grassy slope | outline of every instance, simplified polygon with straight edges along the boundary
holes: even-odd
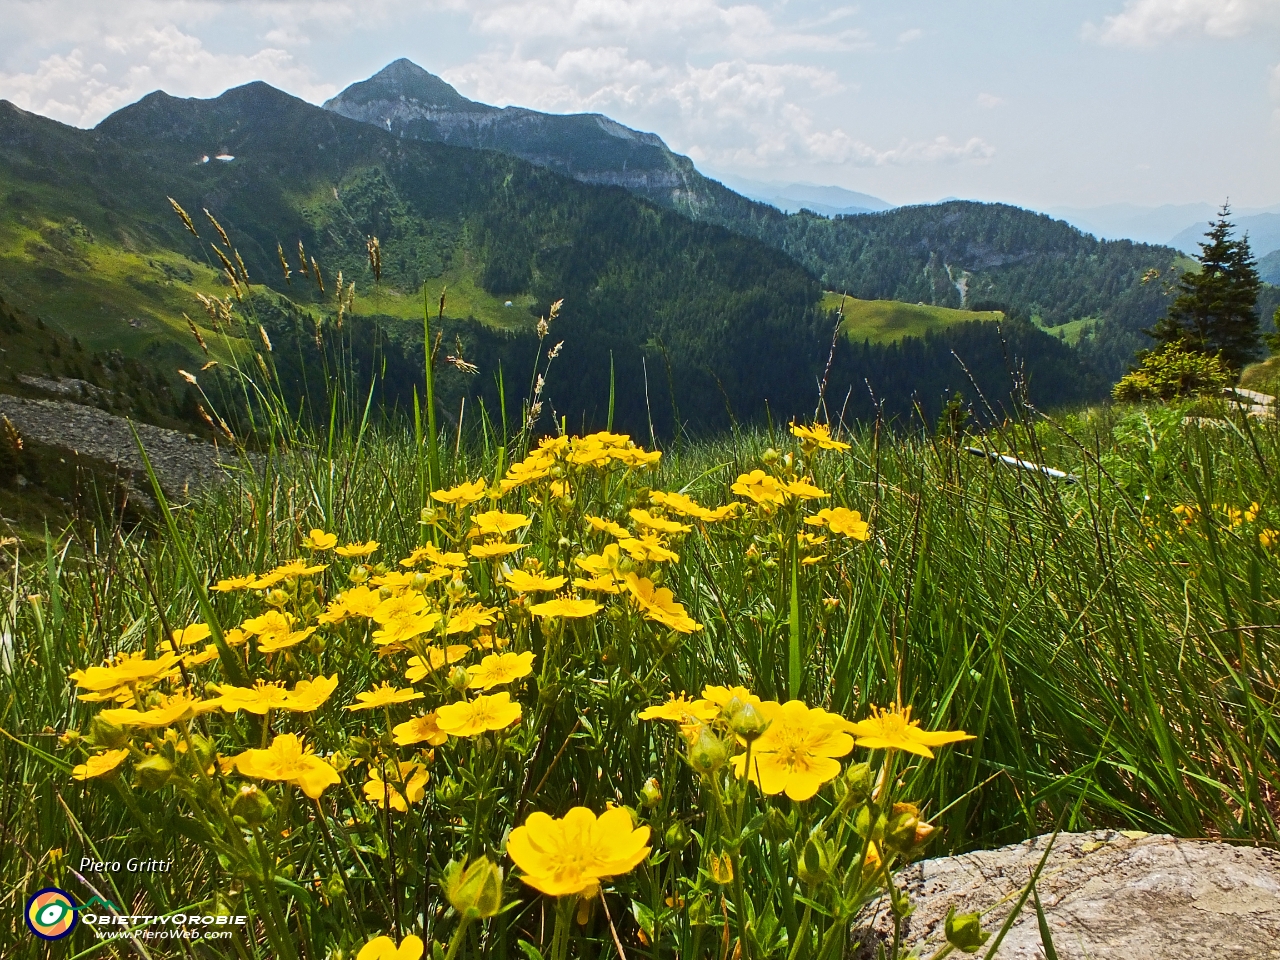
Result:
[[[823,309],[838,310],[843,302],[845,332],[849,339],[858,342],[865,340],[878,344],[892,343],[907,337],[922,337],[928,332],[971,321],[996,321],[1005,316],[999,311],[971,311],[920,304],[911,304],[890,300],[862,300],[844,297],[838,293],[825,290],[822,303]]]

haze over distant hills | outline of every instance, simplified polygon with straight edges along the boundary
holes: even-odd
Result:
[[[1183,204],[1168,204],[1155,207],[1123,203],[1088,208],[1054,207],[1046,211],[1101,239],[1129,239],[1140,242],[1168,245],[1190,255],[1199,253],[1198,243],[1202,239],[1211,219],[1216,219],[1221,206],[1204,202]],[[1260,257],[1280,248],[1280,204],[1265,208],[1242,208],[1232,211],[1231,218],[1240,233],[1248,232],[1254,253]]]
[[[733,190],[753,200],[774,206],[786,213],[792,213],[807,209],[825,216],[852,215],[889,210],[895,205],[873,196],[837,186],[826,186],[803,182],[763,182],[728,174],[715,173],[714,177]]]

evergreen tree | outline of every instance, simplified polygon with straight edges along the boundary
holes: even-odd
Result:
[[[1230,369],[1237,372],[1257,355],[1259,343],[1259,321],[1255,308],[1261,284],[1247,238],[1234,239],[1229,204],[1224,204],[1217,221],[1212,224],[1201,247],[1199,271],[1185,271],[1180,278],[1177,297],[1167,313],[1152,329],[1144,331],[1163,344],[1181,343],[1184,349],[1219,355]]]

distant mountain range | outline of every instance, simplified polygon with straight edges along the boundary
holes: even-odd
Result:
[[[856,415],[876,396],[900,412],[970,385],[953,352],[989,394],[1007,393],[1009,358],[1025,359],[1037,403],[1055,403],[1097,394],[1123,370],[1168,299],[1160,284],[1142,282],[1151,270],[1165,271],[1179,256],[1172,248],[1096,239],[1063,222],[1017,207],[961,201],[825,217],[812,207],[881,204],[867,195],[790,183],[777,192],[807,210],[790,215],[704,176],[658,139],[593,115],[562,116],[475,104],[419,67],[402,60],[319,108],[258,82],[205,101],[152,93],[86,132],[0,103],[0,296],[95,350],[119,349],[167,371],[201,365],[185,319],[198,294],[218,297],[230,289],[208,244],[218,238],[200,212],[206,209],[229,230],[253,283],[252,311],[277,342],[276,362],[297,365],[294,381],[309,381],[312,330],[330,316],[336,273],[360,287],[354,310],[361,351],[390,336],[388,401],[409,404],[420,367],[422,290],[435,299],[447,287],[446,342],[488,373],[472,382],[450,370],[441,382],[446,396],[479,392],[494,415],[496,371],[530,368],[537,313],[562,296],[567,306],[552,335],[566,344],[548,386],[558,414],[598,424],[615,367],[619,424],[670,431],[678,421],[712,427],[733,418],[809,410],[831,348],[833,310],[843,295],[973,311],[976,319],[912,346],[862,342],[846,327],[830,373]],[[363,251],[371,235],[382,242],[381,284],[376,287]],[[197,242],[171,214],[169,195],[191,212],[203,239]],[[321,266],[326,292],[300,269],[299,240]],[[1003,330],[983,321],[995,310],[1007,317]],[[1065,333],[1072,323],[1072,347],[1038,327]],[[281,273],[280,251],[295,271],[289,280]],[[211,348],[223,338],[204,326]]]
[[[1216,218],[1220,208],[1207,202],[1149,207],[1130,204],[1116,204],[1087,208],[1055,207],[1046,211],[1102,239],[1129,239],[1140,242],[1169,245],[1188,255],[1199,254],[1199,244],[1209,227],[1209,221]],[[1231,212],[1239,233],[1248,232],[1254,254],[1260,257],[1280,248],[1280,205],[1268,208],[1242,208]]]
[[[829,217],[879,212],[891,209],[893,205],[876,197],[837,186],[824,186],[807,183],[788,183],[756,181],[728,174],[715,174],[716,179],[737,192],[753,200],[771,205],[787,213],[793,213],[806,209]]]

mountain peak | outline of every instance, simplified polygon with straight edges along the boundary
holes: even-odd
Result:
[[[367,80],[353,84],[325,103],[324,107],[341,113],[344,106],[353,107],[363,106],[375,101],[400,100],[413,103],[422,108],[456,110],[464,109],[479,110],[493,109],[469,100],[461,95],[450,84],[405,57],[392,62]]]

